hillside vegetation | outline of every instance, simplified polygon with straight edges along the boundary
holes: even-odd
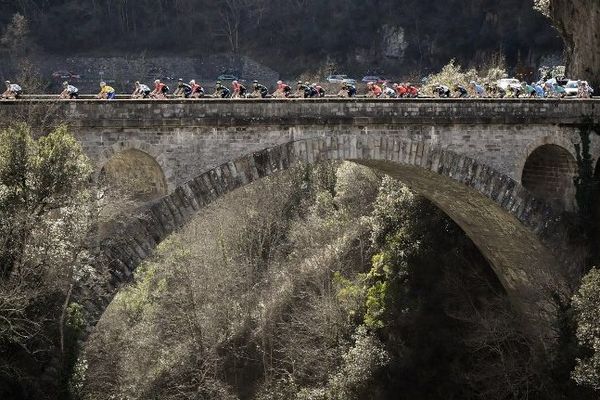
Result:
[[[138,0],[134,1],[120,0],[107,1],[89,0],[26,0],[0,3],[0,26],[7,26],[14,13],[20,13],[29,19],[33,37],[40,51],[67,56],[81,54],[104,57],[110,55],[138,56],[143,53],[154,55],[185,55],[199,57],[217,53],[227,53],[247,55],[287,76],[291,76],[324,66],[355,74],[371,72],[398,74],[426,74],[453,59],[466,66],[485,64],[492,54],[501,53],[506,55],[509,65],[536,65],[543,56],[562,52],[563,46],[558,34],[541,14],[533,10],[533,1],[509,0],[402,0]]]
[[[572,364],[560,364],[557,350],[541,356],[521,329],[521,323],[485,259],[461,230],[431,203],[415,195],[397,181],[351,163],[301,167],[254,184],[224,197],[200,215],[186,228],[161,245],[157,255],[138,269],[135,285],[119,293],[104,316],[81,356],[71,385],[82,399],[253,399],[257,400],[322,399],[397,399],[399,393],[410,399],[531,399],[594,398],[592,394],[576,388],[567,378]]]

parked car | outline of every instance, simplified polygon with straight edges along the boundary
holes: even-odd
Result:
[[[514,88],[519,88],[521,87],[521,83],[518,79],[512,78],[502,78],[504,79],[499,79],[497,82],[497,86],[505,90],[510,86]]]
[[[356,80],[348,77],[347,75],[331,75],[326,78],[327,82],[332,83],[336,83],[340,84],[343,83],[356,84]]]
[[[364,83],[375,83],[380,84],[389,82],[388,81],[388,80],[380,76],[370,75],[366,75],[368,76],[364,76],[361,81]]]
[[[245,80],[240,78],[237,76],[233,74],[222,74],[217,77],[217,80],[222,81],[234,81],[245,82]]]
[[[59,70],[61,71],[56,71],[52,73],[52,77],[55,79],[60,80],[68,80],[81,79],[81,75],[79,74],[75,74],[65,70]]]

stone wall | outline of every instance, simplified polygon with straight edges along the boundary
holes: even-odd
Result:
[[[572,178],[572,170],[563,170],[562,165],[571,165],[575,159],[574,143],[579,140],[578,126],[589,121],[600,123],[600,101],[521,100],[438,100],[434,99],[402,100],[337,99],[295,100],[86,101],[45,103],[37,101],[4,102],[0,108],[4,113],[23,112],[27,108],[51,103],[54,117],[68,123],[100,172],[115,155],[134,149],[153,158],[164,174],[169,194],[151,204],[125,228],[124,233],[108,240],[103,246],[109,261],[112,278],[106,285],[108,297],[101,301],[95,287],[82,291],[81,296],[89,298],[89,308],[101,312],[119,286],[128,281],[136,267],[166,236],[186,223],[196,212],[227,192],[298,163],[313,163],[326,160],[351,160],[373,167],[400,179],[431,200],[459,224],[490,262],[514,303],[530,319],[536,318],[546,335],[551,307],[547,296],[549,292],[567,290],[568,263],[584,256],[568,244],[564,209],[569,209],[570,193],[561,204],[552,193],[539,190],[535,175],[546,168],[537,161],[552,162],[559,155],[558,167],[550,171],[559,175],[557,182],[566,182]],[[528,158],[534,166],[525,177],[527,184],[536,191],[537,197],[520,184]],[[547,145],[561,150],[538,159],[534,151]],[[594,134],[592,148],[594,160],[600,155],[600,142]],[[548,174],[538,174],[539,179],[547,180]]]

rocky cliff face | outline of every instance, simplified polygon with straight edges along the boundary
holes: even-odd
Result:
[[[550,15],[564,40],[567,58],[567,69],[570,76],[588,80],[594,87],[596,91],[600,90],[600,0],[550,0]]]

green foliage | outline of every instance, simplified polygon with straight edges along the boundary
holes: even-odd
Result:
[[[76,332],[81,332],[85,328],[86,324],[84,312],[84,308],[82,305],[75,302],[71,302],[66,309],[67,313],[66,326],[72,330]]]
[[[151,312],[154,300],[159,299],[167,289],[166,278],[157,278],[158,265],[154,264],[143,263],[137,269],[135,273],[136,285],[128,287],[118,293],[114,300],[122,309],[127,316],[133,320],[139,320],[144,312]],[[161,244],[159,251],[169,245],[169,242]],[[181,259],[181,254],[172,255],[177,259]]]
[[[380,370],[386,366],[389,361],[389,357],[384,347],[383,343],[372,334],[371,335],[365,327],[358,327],[353,337],[354,345],[343,355],[342,362],[338,372],[333,375],[329,381],[325,390],[325,398],[329,400],[348,400],[353,399],[358,400],[366,398],[373,381]]]
[[[91,230],[93,217],[93,192],[89,186],[92,169],[80,146],[64,126],[58,127],[47,135],[35,139],[27,125],[16,124],[0,131],[0,397],[11,398],[20,388],[28,387],[32,393],[59,391],[57,387],[41,389],[42,381],[30,386],[29,379],[38,375],[40,367],[52,357],[60,357],[67,364],[71,358],[69,353],[77,339],[73,336],[84,326],[81,306],[70,302],[71,288],[93,270],[89,263],[90,257],[86,241]]]
[[[576,336],[581,346],[588,350],[589,354],[585,357],[578,359],[576,367],[572,374],[573,378],[577,383],[591,387],[596,390],[600,390],[600,278],[600,270],[594,267],[584,278],[580,288],[573,299],[573,306],[576,314],[577,328]]]
[[[549,400],[572,392],[554,390],[535,348],[519,328],[517,317],[486,261],[458,226],[433,205],[390,177],[378,178],[373,172],[347,162],[295,169],[248,186],[221,199],[187,227],[160,246],[155,255],[136,274],[136,284],[119,295],[107,311],[89,342],[76,373],[84,378],[77,386],[85,400],[98,400],[108,397],[134,399],[227,399],[284,400],[385,399],[398,397],[438,399],[459,398],[497,400],[524,398]]]
[[[372,329],[383,328],[385,323],[382,318],[383,318],[385,310],[385,302],[388,289],[388,285],[387,282],[376,282],[367,289],[366,300],[366,310],[364,320],[366,326]]]

